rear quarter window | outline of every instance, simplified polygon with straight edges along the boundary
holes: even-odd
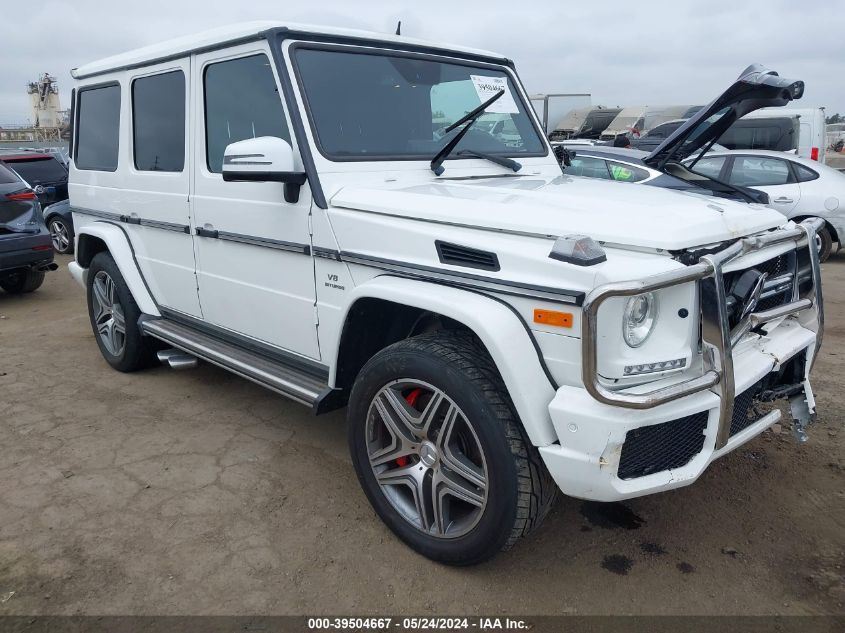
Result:
[[[0,184],[5,184],[20,183],[20,178],[13,172],[4,166],[5,165],[0,164]]]
[[[77,135],[75,163],[76,167],[81,170],[116,171],[118,164],[120,112],[121,97],[120,86],[116,84],[93,88],[84,88],[79,91],[77,118]]]

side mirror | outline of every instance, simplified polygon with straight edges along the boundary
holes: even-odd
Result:
[[[294,203],[298,201],[300,188],[306,181],[306,173],[294,170],[294,159],[292,147],[287,141],[277,137],[264,136],[240,141],[229,144],[225,149],[223,163],[223,180],[229,182],[283,182],[285,202]]]

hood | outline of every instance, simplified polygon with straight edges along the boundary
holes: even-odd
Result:
[[[377,213],[411,219],[543,237],[582,234],[602,242],[629,247],[674,250],[712,244],[779,226],[785,222],[784,216],[773,210],[759,205],[748,205],[718,198],[648,187],[562,175],[554,178],[534,177],[487,178],[475,180],[441,180],[413,185],[387,184],[377,187],[344,187],[331,198],[331,206]]]
[[[736,81],[723,93],[707,106],[700,110],[657,147],[643,162],[660,170],[670,159],[677,162],[682,160],[712,141],[717,139],[738,119],[748,113],[761,108],[782,106],[794,99],[801,99],[804,89],[804,82],[780,77],[776,73],[759,64],[753,64],[744,70]]]

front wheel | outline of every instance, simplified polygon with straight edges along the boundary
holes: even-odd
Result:
[[[73,232],[71,225],[61,216],[54,216],[48,222],[48,227],[55,252],[62,254],[72,254],[74,249]]]
[[[496,368],[485,349],[473,336],[462,332],[440,331],[401,341],[380,351],[362,369],[353,387],[348,412],[350,450],[360,483],[377,514],[400,539],[426,557],[449,564],[466,565],[484,561],[539,526],[554,500],[556,488],[535,447],[530,444]]]

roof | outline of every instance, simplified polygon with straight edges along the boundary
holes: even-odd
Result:
[[[320,36],[332,38],[363,40],[410,47],[435,49],[457,52],[465,55],[507,61],[501,54],[484,50],[433,42],[390,34],[350,29],[271,21],[254,21],[234,24],[162,42],[92,62],[71,70],[72,77],[79,79],[121,69],[137,67],[164,60],[182,57],[194,52],[217,48],[223,45],[260,39],[267,32],[275,29],[287,30],[296,37]]]

